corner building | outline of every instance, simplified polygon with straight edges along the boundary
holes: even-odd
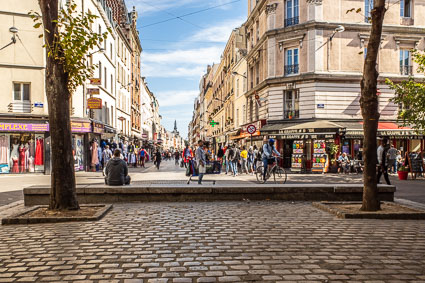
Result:
[[[276,138],[278,148],[285,156],[283,166],[299,170],[323,172],[327,167],[329,156],[327,152],[331,144],[340,145],[340,151],[348,153],[353,159],[361,159],[363,133],[360,106],[360,83],[371,25],[367,18],[373,5],[372,0],[353,1],[289,0],[284,1],[268,0],[248,0],[247,39],[248,88],[245,94],[249,101],[259,101],[258,117],[247,112],[247,123],[265,119],[268,123],[260,130],[264,140],[271,137]],[[379,81],[379,110],[381,115],[378,136],[390,138],[392,143],[405,151],[424,150],[423,136],[417,136],[412,129],[400,129],[396,123],[398,106],[389,101],[395,95],[385,84],[385,77],[397,82],[406,79],[410,75],[417,76],[416,66],[411,57],[411,48],[424,49],[425,0],[395,2],[391,0],[385,18],[382,38],[377,67],[380,74]],[[346,13],[350,8],[361,8],[364,13]]]

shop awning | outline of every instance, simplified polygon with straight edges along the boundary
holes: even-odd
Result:
[[[420,138],[424,136],[424,134],[419,133],[415,130],[409,127],[405,127],[401,126],[396,123],[392,122],[378,122],[378,131],[377,135],[380,137],[397,138],[402,138],[406,139],[415,138]],[[344,136],[347,138],[358,138],[360,139],[364,137],[363,128],[363,122],[356,123],[342,123],[346,128]]]

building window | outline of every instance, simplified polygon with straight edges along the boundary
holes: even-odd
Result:
[[[236,109],[236,127],[239,127],[239,109]]]
[[[102,79],[102,64],[99,60],[98,68],[99,72],[99,79]]]
[[[236,96],[239,97],[239,89],[240,91],[239,84],[239,79],[237,79],[236,82]]]
[[[403,75],[412,75],[411,53],[410,51],[411,50],[400,50],[400,74]]]
[[[105,90],[107,87],[107,69],[108,68],[104,67],[104,84]]]
[[[374,2],[373,0],[365,0],[365,22],[369,23],[370,21],[371,16],[371,12],[373,8]]]
[[[400,0],[400,16],[403,17],[410,18],[411,16],[411,0]]]
[[[30,84],[28,83],[14,83],[14,101],[17,102],[29,102],[30,100]]]
[[[255,71],[256,75],[255,73],[256,79],[256,85],[258,85],[260,81],[260,72],[259,67],[259,63],[258,61],[255,67]]]
[[[298,90],[289,90],[284,92],[284,118],[287,119],[299,118],[299,94]]]
[[[285,27],[286,27],[299,24],[299,0],[286,0],[285,5],[286,9],[285,14]]]
[[[285,65],[284,70],[285,76],[297,74],[299,73],[299,53],[298,48],[293,48],[295,49],[286,49],[285,54]]]
[[[243,114],[242,123],[245,124],[246,124],[246,105],[243,105],[243,109],[242,113],[243,111],[242,116]]]

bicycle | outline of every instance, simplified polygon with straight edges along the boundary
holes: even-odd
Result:
[[[273,176],[273,179],[274,183],[279,184],[285,184],[287,180],[287,174],[286,170],[278,165],[277,166],[276,158],[275,156],[275,161],[270,165],[268,166],[265,180],[263,180],[263,178],[264,166],[262,165],[258,166],[256,172],[256,177],[258,182],[260,183],[264,183]],[[283,158],[277,157],[281,160]]]

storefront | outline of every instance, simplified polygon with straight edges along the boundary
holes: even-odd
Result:
[[[48,136],[49,126],[46,121],[35,121],[32,123],[23,123],[19,122],[0,122],[0,173],[11,173],[15,174],[32,173],[45,173],[45,167],[46,159],[45,156],[45,138]]]
[[[291,168],[291,172],[308,172],[323,173],[328,171],[331,156],[330,149],[333,144],[339,144],[339,136],[343,129],[337,124],[327,121],[316,121],[314,122],[299,123],[297,124],[291,123],[275,125],[271,125],[263,129],[261,133],[266,139],[273,138],[276,140],[276,148],[281,154],[283,158],[280,164],[282,167]]]
[[[72,141],[74,161],[74,165],[75,171],[85,171],[87,162],[86,157],[87,159],[87,153],[86,146],[88,143],[88,135],[92,130],[90,121],[86,120],[71,120]]]

